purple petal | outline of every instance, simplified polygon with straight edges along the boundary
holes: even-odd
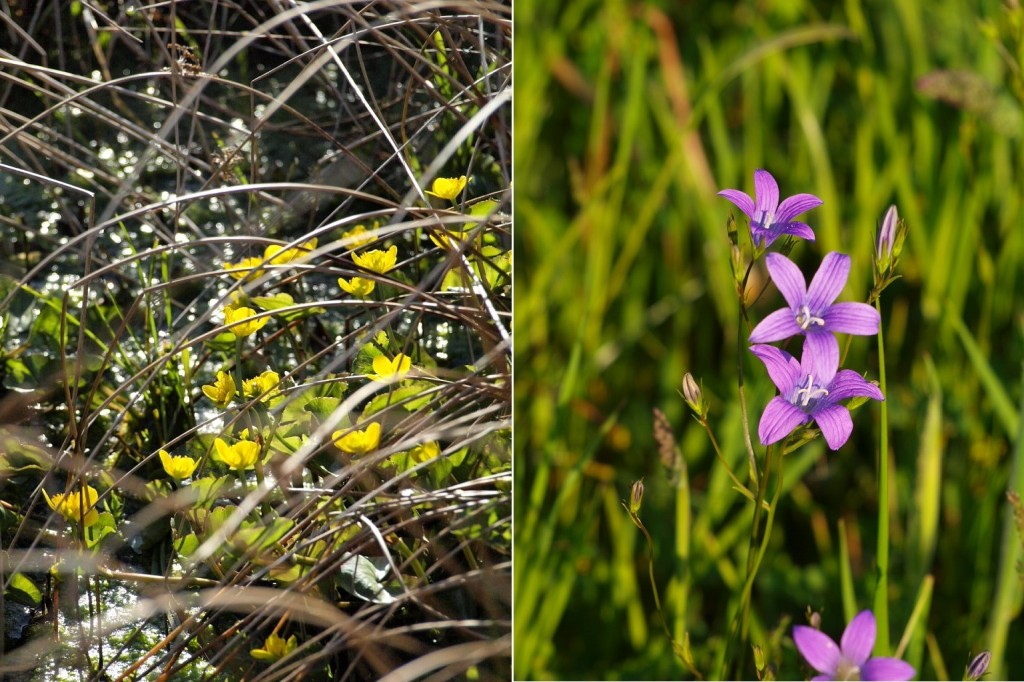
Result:
[[[806,286],[805,279],[799,268],[785,256],[774,252],[766,254],[766,263],[768,271],[780,292],[791,308],[798,308],[804,304],[806,296]]]
[[[881,401],[885,399],[879,387],[865,380],[861,375],[854,371],[844,369],[837,373],[828,388],[830,402],[836,402],[857,396],[865,396]]]
[[[856,615],[846,627],[840,642],[842,653],[848,661],[859,667],[870,658],[876,637],[876,622],[873,613],[869,610],[865,610]],[[850,414],[847,412],[847,420]]]
[[[777,396],[770,401],[766,407],[759,422],[758,433],[761,445],[769,445],[785,438],[797,427],[810,421],[810,416],[783,398]]]
[[[726,198],[739,208],[742,212],[752,219],[754,218],[754,212],[755,208],[753,199],[743,191],[732,189],[718,191],[718,195]]]
[[[812,416],[817,424],[829,447],[833,452],[843,446],[852,432],[853,426],[852,419],[847,408],[839,405],[830,405],[815,411]],[[847,650],[844,644],[844,653]],[[844,643],[846,637],[844,632]]]
[[[755,188],[756,210],[771,214],[775,214],[779,203],[779,189],[777,183],[772,175],[768,171],[761,169],[757,169],[754,174]]]
[[[807,303],[812,311],[821,311],[838,297],[846,283],[850,268],[850,256],[836,252],[829,252],[824,258],[808,289]]]
[[[785,224],[784,229],[782,229],[781,234],[786,234],[802,238],[808,241],[815,241],[816,239],[814,232],[807,224],[800,222],[790,222]]]
[[[797,216],[822,204],[823,202],[819,197],[809,194],[797,194],[786,199],[780,204],[776,213],[776,221],[782,223],[788,223]]]
[[[905,681],[912,680],[916,673],[915,669],[910,664],[895,658],[880,657],[869,660],[860,667],[862,680],[874,680]]]
[[[827,387],[832,382],[839,364],[839,346],[836,338],[831,332],[818,330],[807,332],[801,358],[801,375],[811,374],[817,383]]]
[[[855,302],[844,302],[833,304],[825,310],[822,316],[825,321],[825,328],[834,332],[858,335],[874,335],[878,333],[880,322],[880,317],[878,311],[868,304]]]
[[[772,381],[783,395],[789,395],[801,376],[800,364],[789,354],[771,345],[755,345],[750,347],[750,351],[763,362]]]
[[[768,315],[754,328],[749,338],[751,343],[762,343],[778,341],[802,334],[803,331],[796,322],[793,311],[788,308],[783,308]]]
[[[798,625],[793,627],[793,639],[799,652],[810,665],[818,672],[829,676],[827,680],[834,676],[840,659],[840,649],[832,639],[823,633],[813,628],[806,626]]]

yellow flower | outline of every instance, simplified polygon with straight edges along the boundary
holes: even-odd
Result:
[[[448,250],[457,250],[461,242],[468,237],[468,231],[454,230],[450,229],[438,229],[429,233],[428,236],[435,245]]]
[[[222,408],[226,407],[236,393],[236,385],[232,376],[224,371],[218,371],[216,382],[211,385],[204,385],[202,388],[203,393],[214,402],[216,406]]]
[[[368,298],[375,288],[375,281],[359,277],[353,277],[350,281],[343,278],[338,278],[339,287],[344,291],[358,298],[363,299]]]
[[[408,452],[411,459],[417,463],[422,463],[437,458],[442,453],[439,444],[435,441],[431,441],[417,445]]]
[[[342,232],[342,238],[351,249],[356,249],[376,241],[376,237],[361,224],[358,224],[348,231]]]
[[[297,639],[295,635],[290,636],[287,641],[272,633],[266,640],[262,649],[254,649],[250,650],[250,655],[258,660],[275,661],[285,657],[297,648]]]
[[[231,469],[242,471],[253,467],[258,457],[260,448],[256,442],[247,440],[241,440],[232,445],[228,445],[224,440],[218,437],[214,440],[215,451],[218,458]]]
[[[249,336],[264,326],[268,320],[266,316],[255,319],[256,311],[248,307],[239,307],[237,308],[225,308],[224,311],[225,322],[229,327],[230,332],[239,338],[244,338]]]
[[[252,398],[263,395],[263,400],[267,400],[277,393],[276,388],[280,381],[279,374],[271,370],[266,370],[258,376],[243,381],[243,393],[245,397]]]
[[[263,271],[259,266],[263,265],[263,259],[259,257],[251,257],[242,259],[239,263],[225,263],[224,266],[230,276],[239,280],[247,278],[256,279],[262,275]]]
[[[379,249],[368,251],[363,254],[353,254],[352,257],[355,264],[367,270],[381,274],[385,274],[396,266],[397,258],[397,246],[392,246],[385,252]]]
[[[189,457],[183,456],[171,456],[166,450],[160,449],[159,454],[161,462],[166,473],[173,478],[180,481],[191,476],[198,465],[197,461]]]
[[[371,380],[378,381],[386,381],[393,377],[400,378],[408,372],[411,366],[411,358],[399,352],[393,360],[389,360],[386,356],[382,355],[375,357],[373,361],[373,365],[374,373],[367,375]]]
[[[372,422],[364,430],[334,431],[332,438],[337,448],[343,452],[353,455],[363,455],[373,451],[379,446],[381,428],[379,422]]]
[[[63,494],[55,494],[52,498],[43,491],[44,496],[50,508],[58,512],[70,522],[84,523],[87,527],[96,523],[99,519],[99,514],[95,507],[98,500],[98,492],[92,486],[86,485],[84,490]]]
[[[283,265],[298,259],[316,248],[318,238],[314,238],[295,247],[290,248],[286,248],[280,245],[272,244],[267,246],[264,252],[264,260],[273,265]]]
[[[467,183],[467,176],[462,176],[458,178],[436,178],[432,185],[432,190],[428,190],[427,194],[451,201],[454,201],[459,194],[465,187]]]

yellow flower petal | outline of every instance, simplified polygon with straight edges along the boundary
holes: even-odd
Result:
[[[236,386],[233,378],[230,374],[218,370],[216,382],[211,385],[204,385],[202,388],[203,393],[214,402],[216,406],[222,408],[226,407],[236,393]]]
[[[239,307],[237,308],[225,308],[224,312],[225,324],[229,326],[229,331],[239,338],[244,338],[249,336],[267,324],[269,318],[265,316],[257,318],[255,309],[247,307]]]
[[[225,263],[224,268],[232,278],[240,280],[248,278],[255,279],[261,276],[264,273],[260,266],[263,265],[264,259],[256,257],[243,258],[239,263]]]
[[[374,373],[367,375],[371,380],[384,382],[393,377],[399,378],[405,375],[411,369],[411,358],[399,352],[392,361],[385,356],[381,355],[374,358],[373,363]]]
[[[342,232],[342,238],[350,249],[356,249],[374,242],[376,239],[375,235],[369,231],[362,224],[358,224],[348,231]]]
[[[276,388],[280,381],[279,374],[271,370],[266,370],[258,376],[243,381],[243,393],[245,397],[250,398],[261,396],[263,400],[267,400],[277,394]]]
[[[70,522],[81,523],[88,527],[96,523],[99,519],[99,514],[95,507],[98,501],[98,492],[92,486],[86,485],[84,490],[55,495],[51,498],[44,492],[44,496],[49,506],[63,516]]]
[[[350,281],[343,278],[338,278],[339,288],[357,298],[364,299],[368,298],[375,288],[375,281],[359,277],[353,277]]]
[[[198,465],[197,461],[189,457],[181,456],[171,456],[166,450],[160,449],[159,455],[162,465],[166,473],[173,478],[180,481],[191,476]]]
[[[381,427],[378,422],[372,422],[363,430],[335,431],[332,437],[337,448],[343,452],[353,455],[364,455],[375,450],[379,446]]]
[[[250,655],[258,660],[275,661],[285,657],[297,648],[297,639],[295,635],[290,636],[287,641],[274,634],[272,634],[266,638],[263,648],[250,650]]]
[[[287,248],[281,245],[272,244],[267,246],[264,252],[264,260],[273,265],[283,265],[301,258],[317,247],[317,238],[314,238],[295,247]]]
[[[241,440],[229,446],[223,439],[217,437],[214,442],[215,451],[219,459],[230,468],[240,472],[253,467],[259,455],[259,446],[255,441]]]
[[[352,257],[354,263],[363,269],[381,274],[384,274],[394,268],[397,262],[397,246],[392,246],[386,252],[378,249],[369,251],[362,254],[353,254]]]
[[[465,187],[467,183],[467,176],[461,176],[458,178],[436,178],[432,184],[432,189],[427,191],[427,194],[451,201],[455,200]]]

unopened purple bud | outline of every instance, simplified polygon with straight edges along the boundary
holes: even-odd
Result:
[[[641,479],[633,483],[631,491],[629,510],[632,515],[637,515],[641,506],[644,493],[644,487],[642,479]]]
[[[682,389],[684,398],[688,406],[699,416],[703,416],[703,398],[701,389],[688,371],[684,376],[682,384]]]
[[[966,670],[964,679],[972,681],[979,680],[987,671],[991,658],[991,653],[988,651],[983,651],[973,658],[969,664]]]
[[[877,236],[877,262],[879,266],[879,270],[884,270],[890,262],[893,254],[893,249],[896,238],[896,230],[898,222],[898,212],[895,205],[891,205],[886,212]]]

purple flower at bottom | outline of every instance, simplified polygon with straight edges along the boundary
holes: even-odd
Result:
[[[849,410],[838,402],[857,396],[865,396],[878,400],[885,400],[881,390],[852,370],[838,370],[838,357],[830,354],[821,355],[813,353],[809,340],[805,342],[802,358],[799,362],[788,353],[770,345],[753,345],[750,349],[765,365],[771,379],[780,393],[768,403],[760,419],[758,433],[762,445],[769,445],[785,438],[797,427],[812,421],[816,422],[830,449],[837,450],[849,439],[853,426]]]
[[[758,246],[763,243],[766,248],[781,235],[791,235],[814,241],[816,236],[808,225],[792,220],[797,216],[822,204],[822,199],[810,194],[798,194],[787,198],[779,204],[779,190],[777,182],[767,170],[757,169],[754,174],[755,188],[755,199],[741,190],[729,189],[723,190],[717,193],[726,198],[747,215],[750,220],[750,228],[753,245]]]
[[[814,628],[798,625],[793,628],[793,638],[799,652],[819,674],[811,680],[881,680],[904,681],[911,680],[916,674],[914,667],[900,659],[884,657],[870,658],[876,636],[876,623],[872,611],[866,610],[858,614],[847,626],[838,645],[831,638]]]

